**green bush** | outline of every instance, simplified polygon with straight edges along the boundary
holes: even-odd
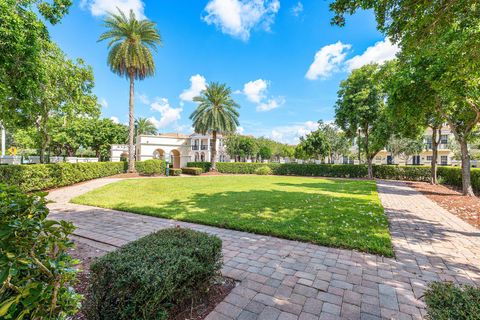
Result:
[[[386,165],[382,165],[378,166],[373,166],[374,176],[379,179],[403,180],[414,181],[423,181],[427,182],[430,181],[431,172],[431,168],[428,166],[407,166]]]
[[[263,167],[259,167],[255,170],[255,174],[260,175],[269,175],[273,174],[273,173],[272,169],[268,166],[261,166]]]
[[[181,169],[183,174],[195,175],[199,175],[203,173],[203,169],[202,168],[194,167],[186,167]]]
[[[45,164],[23,165],[9,165],[0,167],[0,182],[10,185],[18,186],[22,191],[27,192],[56,188],[73,184],[84,181],[122,173],[125,171],[125,162],[97,162],[95,163],[65,163]]]
[[[68,239],[74,228],[70,222],[47,220],[48,211],[44,195],[25,195],[16,187],[0,184],[0,282],[2,286],[0,290],[0,319],[65,319],[75,314],[80,305],[81,295],[75,293],[72,287],[75,281],[76,273],[74,266],[77,262],[69,256],[68,249],[73,247],[73,243]]]
[[[86,307],[86,312],[89,319],[167,319],[172,308],[198,296],[205,294],[211,284],[213,279],[220,272],[222,256],[221,252],[222,242],[218,237],[187,229],[176,228],[162,230],[130,243],[123,247],[100,258],[91,265],[91,285]]]
[[[443,184],[455,186],[461,188],[462,186],[462,181],[461,168],[457,167],[452,167],[440,166],[437,172],[439,177],[441,177]],[[480,192],[480,168],[471,168],[471,181],[473,189],[477,192]]]
[[[452,319],[459,320],[480,320],[480,288],[467,285],[460,286],[447,282],[432,282],[425,293],[425,302],[427,306],[427,318],[434,320],[448,320]]]
[[[140,175],[150,176],[155,175],[161,175],[165,174],[166,166],[166,165],[165,161],[161,160],[153,159],[149,159],[151,160],[140,161],[136,161],[135,163],[135,167],[137,171]]]
[[[178,176],[182,173],[182,169],[178,168],[171,168],[169,171],[169,175],[172,176]]]
[[[209,172],[211,167],[211,163],[209,162],[188,162],[187,165],[187,167],[191,167],[202,168],[203,172]],[[218,166],[218,163],[217,164]]]

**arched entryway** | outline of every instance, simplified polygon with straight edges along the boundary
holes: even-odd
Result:
[[[200,160],[199,155],[198,151],[197,153],[196,151],[194,158],[196,163],[197,162]]]
[[[128,154],[127,152],[123,152],[120,156],[120,161],[125,162],[123,161],[128,161]]]
[[[205,161],[205,154],[203,151],[200,155],[200,161],[203,162]]]
[[[170,156],[170,162],[173,166],[173,168],[180,168],[180,152],[177,150],[172,150]]]
[[[153,158],[155,159],[159,159],[164,160],[165,158],[165,153],[163,149],[156,149],[153,154]]]

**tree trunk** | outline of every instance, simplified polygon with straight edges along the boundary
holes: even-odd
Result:
[[[438,183],[437,174],[437,169],[438,149],[439,139],[441,136],[441,129],[438,129],[438,127],[432,127],[432,150],[431,171],[431,184],[435,184],[434,185]],[[438,132],[438,137],[437,134],[437,130]]]
[[[470,159],[467,142],[464,138],[459,141],[461,149],[462,172],[462,187],[463,195],[470,196],[475,196],[471,183],[471,174]]]
[[[367,157],[368,169],[368,178],[373,180],[374,179],[373,172],[373,160],[372,162],[373,158],[369,156]]]
[[[129,109],[129,144],[128,148],[129,152],[128,157],[129,155],[128,162],[128,172],[132,173],[135,172],[135,164],[134,137],[134,133],[135,129],[134,118],[134,76],[133,72],[130,72],[130,86]]]
[[[210,171],[216,171],[216,160],[217,152],[216,148],[217,136],[217,132],[218,131],[214,130],[212,132],[212,141],[213,141],[211,149],[211,164]]]

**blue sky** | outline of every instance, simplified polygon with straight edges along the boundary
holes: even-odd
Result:
[[[374,17],[370,12],[360,12],[349,18],[344,28],[329,25],[332,14],[328,9],[329,1],[245,0],[150,0],[81,0],[75,2],[70,12],[60,24],[50,28],[52,37],[71,58],[81,58],[93,67],[96,82],[95,93],[102,105],[102,115],[126,124],[128,111],[128,81],[112,73],[106,63],[107,52],[106,43],[96,42],[103,30],[102,20],[106,13],[118,7],[124,10],[132,9],[140,16],[156,22],[164,43],[155,55],[156,69],[155,76],[136,83],[136,116],[151,118],[160,132],[191,132],[189,116],[196,106],[191,100],[210,81],[224,82],[233,89],[235,100],[241,105],[240,132],[257,136],[266,136],[282,142],[295,143],[300,136],[314,129],[319,119],[330,120],[334,117],[334,105],[339,82],[353,69],[369,62],[381,62],[393,58],[397,50],[376,28]]]

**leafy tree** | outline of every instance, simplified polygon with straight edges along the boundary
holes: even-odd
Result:
[[[42,90],[43,80],[43,70],[42,61],[46,50],[50,44],[50,38],[44,20],[55,25],[68,11],[73,1],[69,0],[43,1],[39,0],[1,0],[0,5],[0,50],[1,54],[0,65],[0,112],[0,121],[10,130],[22,127],[26,124],[24,114],[28,112]]]
[[[321,119],[318,123],[320,128],[318,130],[322,132],[327,144],[328,148],[328,152],[327,157],[329,158],[329,162],[333,163],[337,160],[343,155],[347,155],[350,151],[350,141],[347,137],[345,133],[341,131],[333,125],[323,122]]]
[[[199,104],[196,110],[190,115],[190,119],[193,120],[193,126],[196,132],[203,134],[211,131],[212,135],[211,166],[210,170],[216,171],[216,164],[217,152],[216,147],[217,133],[227,134],[235,132],[239,122],[238,118],[239,114],[237,110],[239,106],[231,96],[231,89],[224,84],[214,82],[207,85],[206,89],[200,95],[192,99]]]
[[[358,148],[362,148],[367,159],[368,169],[368,177],[373,180],[373,165],[372,161],[376,154],[385,147],[391,134],[391,128],[387,114],[385,101],[386,95],[384,86],[385,72],[376,64],[369,64],[353,71],[346,80],[341,82],[335,109],[336,124],[350,137],[355,137],[360,130],[361,135]]]
[[[245,136],[234,134],[232,134],[227,136],[225,143],[226,145],[227,153],[237,161],[241,161],[243,159],[255,157],[259,151],[259,147],[257,142],[255,138],[250,136]]]
[[[104,119],[94,119],[90,121],[87,127],[88,132],[91,139],[86,147],[90,147],[95,152],[95,156],[101,160],[109,158],[110,154],[111,144],[125,144],[128,140],[128,127],[122,124],[118,124],[114,122],[110,119],[102,118]]]
[[[264,145],[259,148],[258,156],[263,160],[267,160],[271,159],[272,155],[272,149],[268,146]]]
[[[99,41],[108,40],[110,41],[108,45],[110,49],[108,56],[108,63],[112,71],[121,77],[125,76],[130,82],[129,113],[129,151],[128,172],[135,172],[134,154],[134,81],[143,79],[154,74],[155,70],[155,65],[151,50],[157,51],[157,45],[161,45],[161,38],[155,24],[145,19],[138,21],[132,9],[128,17],[123,12],[119,10],[119,14],[111,14],[106,17],[104,21],[104,26],[108,29],[100,36]]]
[[[303,152],[298,151],[300,155],[321,160],[328,156],[330,151],[331,147],[328,142],[325,134],[322,130],[318,129],[310,133],[305,136],[300,138],[300,142],[297,148],[301,149]]]
[[[388,142],[386,149],[391,153],[393,157],[398,157],[407,163],[410,157],[418,154],[424,150],[423,135],[416,138],[410,138],[402,137],[398,135],[393,135]]]
[[[153,135],[157,133],[157,130],[155,126],[149,119],[143,118],[139,118],[135,120],[135,124],[136,130],[135,136],[142,135]]]
[[[294,152],[294,154],[293,154],[296,159],[305,160],[307,160],[311,158],[311,156],[307,154],[304,148],[301,144],[299,144],[295,147]]]

